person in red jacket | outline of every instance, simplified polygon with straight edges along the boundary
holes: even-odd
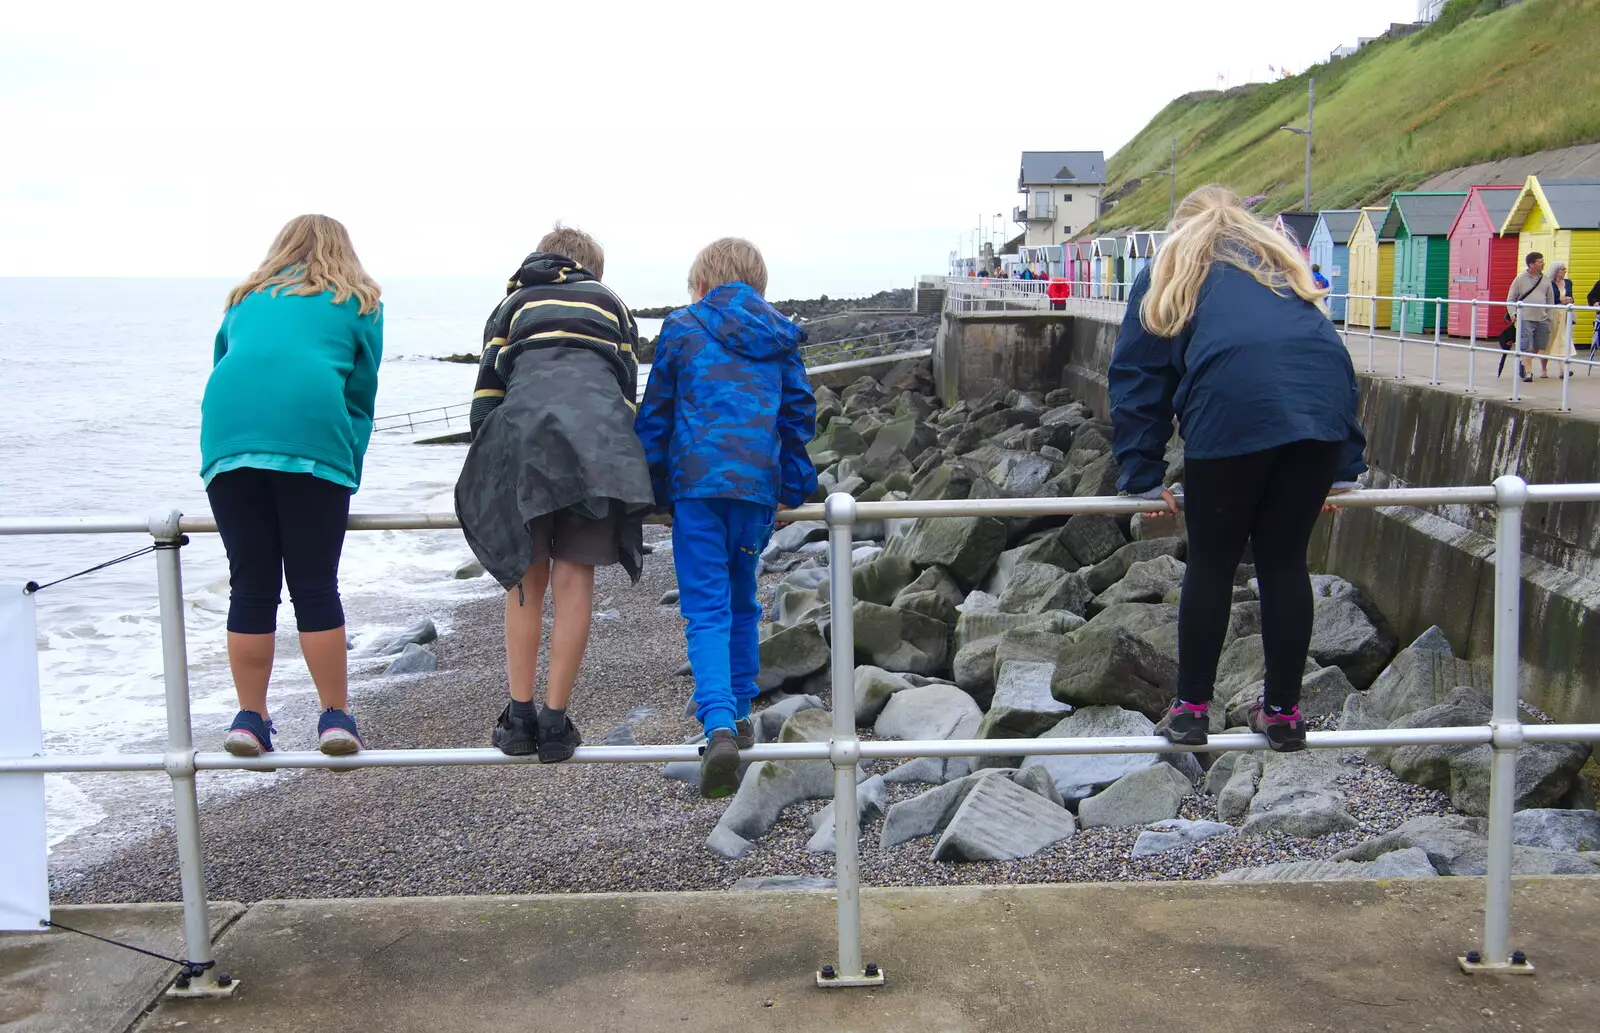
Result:
[[[1070,293],[1070,285],[1064,278],[1051,276],[1048,280],[1046,291],[1052,311],[1065,311],[1066,301]]]

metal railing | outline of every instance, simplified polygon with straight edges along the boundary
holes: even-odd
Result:
[[[1406,348],[1430,348],[1432,363],[1429,385],[1442,385],[1440,359],[1443,354],[1464,353],[1468,359],[1464,391],[1477,392],[1477,354],[1486,353],[1498,364],[1496,373],[1513,360],[1518,371],[1531,359],[1556,365],[1561,378],[1560,411],[1571,411],[1569,370],[1581,366],[1591,376],[1600,356],[1600,307],[1393,295],[1340,293],[1329,295],[1329,300],[1344,300],[1346,317],[1340,329],[1348,345],[1358,348],[1364,336],[1367,346],[1366,372],[1377,374],[1376,345],[1379,340],[1396,344],[1397,379],[1406,379]],[[1544,312],[1553,332],[1558,320],[1564,327],[1568,356],[1523,350],[1528,338],[1529,313]],[[1481,344],[1478,332],[1480,319],[1486,314],[1488,326],[1504,325],[1508,311],[1517,332],[1510,348],[1502,348],[1494,336],[1486,337],[1490,344]],[[1469,332],[1466,339],[1446,333],[1453,311],[1459,316],[1463,311]],[[1595,316],[1587,341],[1576,339],[1582,316]],[[1522,401],[1522,381],[1514,372],[1510,400]],[[1381,307],[1390,306],[1389,327],[1379,327]],[[1351,318],[1352,306],[1361,306],[1362,317]],[[1408,328],[1419,322],[1423,325],[1419,335]],[[1422,319],[1411,318],[1421,309]]]
[[[946,280],[946,307],[951,312],[1013,311],[1050,311],[1120,322],[1126,310],[1126,298],[1129,284],[1101,281],[1014,279],[1003,277],[951,277]],[[1056,284],[1059,291],[1064,285],[1068,297],[1051,300],[1048,293],[1050,283]]]
[[[374,432],[403,431],[412,432],[419,428],[443,424],[447,427],[457,424],[467,426],[471,405],[470,401],[442,406],[374,417]]]
[[[1040,204],[1030,203],[1023,206],[1014,206],[1012,219],[1013,223],[1023,223],[1031,221],[1055,221],[1058,209],[1054,203],[1048,203]]]
[[[802,360],[807,369],[828,364],[888,356],[914,350],[920,346],[926,347],[925,343],[920,341],[917,330],[908,329],[831,342],[804,345],[801,349]]]
[[[1120,497],[861,502],[838,492],[825,501],[778,514],[783,521],[824,519],[829,531],[833,737],[826,743],[767,743],[742,752],[743,760],[827,760],[835,767],[837,960],[817,974],[818,985],[829,987],[880,985],[883,970],[863,963],[860,924],[857,764],[864,759],[1258,751],[1268,747],[1263,735],[1218,735],[1205,747],[1179,747],[1157,736],[862,742],[856,728],[852,563],[855,523],[895,518],[1004,517],[1129,514],[1148,509],[1150,502]],[[507,756],[494,749],[367,750],[353,756],[332,757],[311,751],[280,751],[262,759],[196,750],[192,741],[180,550],[188,534],[216,531],[212,517],[184,517],[176,511],[145,520],[114,518],[0,518],[0,535],[148,533],[155,539],[168,729],[165,753],[0,757],[0,773],[166,772],[172,782],[188,960],[213,962],[196,789],[197,772],[261,768],[265,759],[273,768],[383,768],[443,765],[506,765],[534,763],[535,758]],[[1522,743],[1600,741],[1600,724],[1521,725],[1519,718],[1521,539],[1525,505],[1600,501],[1600,483],[1532,486],[1510,475],[1489,486],[1362,491],[1338,497],[1340,507],[1494,505],[1497,509],[1494,594],[1493,717],[1486,726],[1310,732],[1307,746],[1318,749],[1431,744],[1487,744],[1492,746],[1485,915],[1482,948],[1459,960],[1466,971],[1530,971],[1509,953],[1512,839],[1517,753]],[[695,745],[581,746],[571,760],[578,763],[653,763],[697,760]],[[353,514],[348,526],[353,531],[459,528],[454,514]],[[201,981],[180,992],[190,995],[226,994],[230,989]]]

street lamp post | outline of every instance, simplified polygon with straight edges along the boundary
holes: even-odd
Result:
[[[1307,122],[1304,128],[1296,126],[1281,126],[1282,130],[1304,136],[1306,143],[1305,166],[1305,181],[1303,211],[1311,212],[1311,193],[1314,115],[1314,78],[1308,81],[1308,109]]]

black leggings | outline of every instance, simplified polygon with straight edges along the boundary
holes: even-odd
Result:
[[[351,490],[309,474],[293,474],[244,467],[217,475],[206,489],[229,560],[231,593],[227,630],[247,634],[275,633],[281,587],[286,576],[300,632],[320,632],[344,626],[344,616],[338,588],[338,566],[349,513]]]
[[[1261,601],[1261,620],[1266,662],[1265,699],[1272,706],[1287,708],[1297,704],[1312,631],[1314,605],[1307,564],[1309,539],[1343,457],[1344,444],[1303,440],[1261,452],[1215,460],[1185,461],[1185,508],[1189,545],[1179,618],[1179,696],[1191,703],[1210,702],[1230,615],[1234,578],[1248,539],[1252,544]]]

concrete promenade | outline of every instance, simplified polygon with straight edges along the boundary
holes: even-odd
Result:
[[[9,1033],[227,1030],[236,1033],[344,1030],[421,1031],[841,1031],[1250,1031],[1482,1030],[1531,1033],[1596,1029],[1600,1006],[1600,878],[1555,877],[1517,880],[1512,943],[1527,950],[1538,971],[1534,977],[1466,977],[1453,959],[1480,936],[1483,886],[1479,879],[1257,884],[1161,883],[865,891],[863,901],[866,958],[883,966],[889,983],[881,990],[819,990],[811,973],[833,950],[833,901],[828,892],[781,892],[334,900],[218,905],[218,958],[241,982],[232,1000],[162,1001],[152,978],[163,966],[65,933],[0,936],[0,1029]],[[57,920],[176,950],[176,906],[58,908]]]
[[[1479,351],[1447,345],[1468,345],[1468,341],[1443,338],[1444,347],[1435,349],[1431,334],[1424,338],[1407,338],[1403,350],[1393,331],[1380,329],[1372,340],[1370,347],[1372,372],[1380,377],[1398,378],[1403,369],[1405,381],[1467,395],[1470,383],[1472,395],[1509,403],[1514,385],[1515,356],[1500,351],[1493,340],[1478,343]],[[1588,344],[1583,345],[1571,367],[1573,374],[1568,392],[1569,416],[1580,419],[1600,422],[1600,363],[1593,368],[1587,363]],[[1531,383],[1521,384],[1518,404],[1533,410],[1558,412],[1563,401],[1557,361],[1550,361],[1550,379],[1539,379],[1538,356],[1524,356],[1536,379]],[[1341,328],[1357,372],[1368,372],[1369,338],[1365,328]],[[1502,355],[1507,355],[1504,375],[1495,376]],[[1438,353],[1438,385],[1432,385],[1436,349]]]

